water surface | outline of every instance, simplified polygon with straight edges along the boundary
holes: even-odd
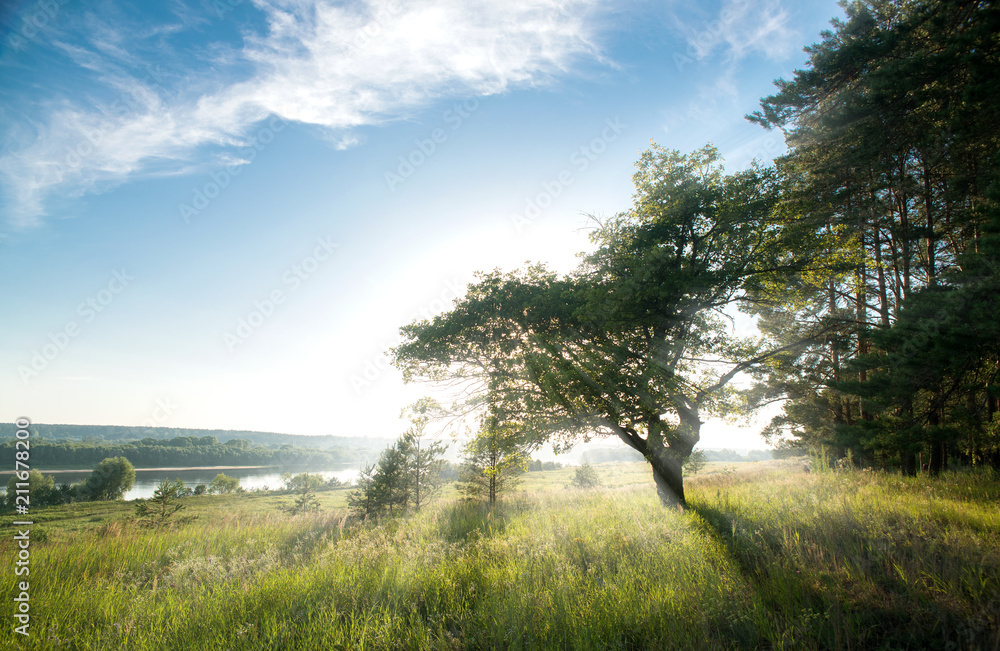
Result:
[[[199,484],[209,485],[219,472],[239,479],[241,487],[247,490],[258,489],[278,489],[284,487],[280,476],[287,471],[293,474],[308,472],[321,475],[326,479],[334,477],[343,482],[356,480],[362,466],[356,465],[342,465],[333,467],[327,466],[316,468],[298,468],[292,469],[275,467],[257,468],[155,470],[143,469],[136,469],[136,479],[133,488],[125,494],[124,500],[152,497],[154,490],[163,479],[173,480],[179,479],[188,487],[193,488]],[[57,487],[65,482],[70,484],[82,481],[91,475],[91,470],[49,472],[41,470],[43,474],[53,476]],[[5,488],[11,474],[7,472],[0,479]]]

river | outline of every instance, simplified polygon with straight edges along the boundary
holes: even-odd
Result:
[[[124,496],[125,500],[152,497],[154,490],[163,479],[179,479],[188,487],[193,488],[199,484],[209,485],[219,472],[239,479],[241,487],[247,490],[268,488],[275,489],[284,487],[280,476],[287,471],[293,474],[308,472],[321,475],[326,479],[334,477],[343,482],[352,481],[360,474],[361,466],[346,465],[334,467],[285,469],[276,467],[250,468],[167,469],[136,469],[136,478],[134,486]],[[40,470],[43,474],[53,476],[57,487],[63,483],[75,483],[84,480],[91,475],[91,470],[53,471]],[[4,473],[0,478],[5,488],[11,473]]]

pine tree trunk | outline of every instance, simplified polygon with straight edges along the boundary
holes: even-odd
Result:
[[[917,462],[915,453],[909,450],[901,449],[900,451],[901,467],[901,474],[904,476],[914,476],[917,474],[916,467]]]
[[[877,273],[879,306],[879,313],[881,324],[884,328],[890,327],[890,305],[888,296],[884,265],[882,257],[882,248],[883,244],[880,240],[880,231],[876,225],[873,235],[874,239],[873,248],[875,255],[875,261]]]
[[[869,353],[868,341],[867,300],[867,266],[862,256],[855,273],[855,279],[857,287],[855,299],[855,311],[857,323],[857,357],[863,357]],[[866,246],[864,211],[858,208],[857,235],[863,252]],[[871,420],[871,417],[860,398],[858,398],[858,411],[860,419],[864,421]],[[866,368],[860,367],[858,379],[862,385],[868,381]],[[848,210],[852,209],[850,199],[848,199]]]
[[[928,469],[931,475],[939,475],[943,467],[943,461],[942,452],[943,444],[940,442],[934,442],[930,446],[929,465]]]
[[[944,460],[943,456],[944,450],[944,441],[932,441],[930,444],[929,465],[928,470],[933,475],[938,475],[944,467]],[[939,414],[936,409],[931,411],[928,420],[933,429],[932,437],[937,435],[936,429],[940,422]]]
[[[923,181],[923,194],[927,234],[926,233],[927,287],[934,287],[936,283],[936,263],[935,259],[936,249],[936,240],[934,234],[933,201],[933,193],[930,167],[925,153],[921,152],[921,157]]]

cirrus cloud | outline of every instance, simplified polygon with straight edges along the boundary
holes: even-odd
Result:
[[[265,17],[265,28],[244,33],[241,47],[214,47],[219,65],[159,74],[147,64],[145,75],[130,74],[137,64],[130,52],[128,30],[104,23],[89,42],[53,46],[93,76],[98,101],[71,96],[39,107],[39,113],[6,121],[4,150],[0,157],[0,173],[11,223],[23,227],[39,223],[50,200],[98,192],[136,176],[182,174],[202,166],[233,162],[233,149],[244,145],[253,125],[270,116],[319,127],[345,146],[356,141],[350,130],[409,116],[427,104],[443,97],[496,94],[515,88],[543,85],[569,72],[580,58],[601,59],[595,40],[598,0],[418,0],[408,3],[371,1],[339,4],[330,0],[255,0],[254,7]]]

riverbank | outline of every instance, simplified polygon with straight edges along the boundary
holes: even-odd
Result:
[[[138,472],[165,471],[163,472],[228,470],[247,470],[262,469],[281,468],[285,466],[274,465],[236,466],[226,465],[221,465],[217,466],[191,466],[157,467],[148,468],[142,467],[133,468]],[[63,468],[47,469],[40,467],[33,468],[44,474],[75,473],[92,471],[91,467]]]

